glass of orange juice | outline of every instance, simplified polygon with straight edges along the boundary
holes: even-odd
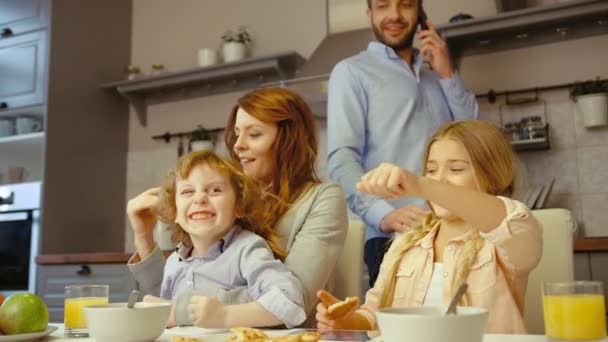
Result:
[[[545,328],[546,335],[552,340],[583,341],[597,341],[603,339],[606,335],[606,317],[605,302],[602,282],[596,281],[573,281],[575,282],[553,283],[543,283],[543,304]]]
[[[71,285],[65,287],[64,315],[65,337],[88,337],[88,331],[82,307],[88,306],[109,304],[109,285]]]

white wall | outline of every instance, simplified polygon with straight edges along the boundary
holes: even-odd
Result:
[[[152,63],[164,63],[170,71],[193,67],[195,63],[195,50],[204,47],[218,47],[221,34],[227,29],[247,25],[255,42],[252,52],[253,56],[295,50],[307,58],[327,33],[327,9],[331,14],[330,27],[332,32],[367,27],[365,0],[329,0],[328,7],[324,0],[184,0],[177,2],[158,0],[133,0],[132,63],[147,71]],[[590,235],[608,235],[608,180],[601,174],[608,174],[608,161],[600,156],[608,156],[608,129],[586,130],[577,122],[576,112],[565,91],[541,94],[549,103],[549,120],[554,138],[552,151],[521,154],[523,183],[533,184],[541,181],[544,176],[551,175],[559,178],[549,205],[571,209]],[[599,76],[608,77],[605,62],[608,58],[608,35],[470,57],[462,60],[461,75],[468,87],[477,92],[485,92],[490,89],[503,90],[570,82]],[[175,162],[177,142],[165,143],[151,140],[151,136],[170,131],[187,131],[202,123],[206,128],[223,127],[229,110],[241,92],[150,106],[148,110],[148,124],[145,128],[139,124],[134,113],[130,113],[129,149],[127,198],[161,182],[166,171]],[[494,15],[496,11],[494,0],[425,0],[425,7],[431,20],[435,23],[445,22],[454,14],[464,12],[479,16]],[[319,121],[320,145],[320,170],[324,169],[326,134],[324,123]],[[485,119],[497,121],[498,107],[480,100]],[[126,249],[131,250],[132,238],[127,227]],[[540,4],[552,3],[554,0],[535,0]],[[552,172],[546,173],[544,163],[548,163]]]

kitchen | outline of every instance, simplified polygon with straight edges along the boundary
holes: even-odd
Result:
[[[62,276],[101,274],[106,283],[121,284],[128,275],[126,269],[115,271],[125,259],[118,257],[133,251],[132,234],[125,217],[126,200],[162,181],[167,169],[174,164],[180,139],[172,139],[169,143],[151,138],[166,132],[189,132],[201,124],[206,128],[224,127],[227,113],[234,101],[245,89],[220,94],[147,105],[144,126],[141,114],[114,90],[100,87],[125,78],[125,65],[137,65],[144,74],[149,74],[153,64],[162,64],[169,73],[196,67],[196,52],[203,47],[218,47],[222,33],[245,25],[253,39],[249,57],[260,57],[294,51],[308,60],[326,35],[366,28],[365,1],[350,0],[265,1],[263,5],[235,0],[224,1],[219,5],[210,1],[186,1],[179,6],[158,0],[135,0],[131,6],[122,2],[93,3],[87,8],[77,8],[68,1],[54,1],[52,9],[40,7],[41,13],[53,11],[50,23],[42,13],[36,25],[13,32],[13,37],[2,38],[0,48],[11,45],[7,41],[34,32],[38,51],[49,49],[48,61],[40,55],[34,63],[49,63],[48,74],[36,75],[37,87],[25,102],[0,111],[2,118],[29,115],[43,119],[46,133],[34,132],[26,139],[0,138],[0,172],[5,173],[3,184],[42,181],[39,240],[32,243],[32,250],[51,259],[58,254],[107,253],[99,265],[100,255],[89,255],[68,265],[45,264],[63,267]],[[519,154],[522,187],[540,184],[551,178],[557,179],[545,207],[570,209],[578,224],[578,237],[608,237],[608,182],[604,176],[607,172],[608,132],[605,126],[593,129],[583,128],[567,88],[539,93],[547,104],[546,120],[550,125],[551,149]],[[479,94],[556,85],[608,76],[603,61],[608,60],[608,34],[602,34],[545,44],[535,43],[521,48],[464,56],[460,62],[460,75],[469,89]],[[425,1],[426,10],[433,23],[446,23],[456,13],[469,13],[476,17],[492,16],[497,13],[497,1]],[[506,114],[518,118],[540,113],[538,106],[503,113],[504,96],[493,103],[480,97],[482,118],[498,123]],[[325,122],[320,118],[320,157],[325,155]],[[312,93],[312,104],[322,117],[323,102]],[[530,3],[530,7],[555,5],[558,1],[543,0]],[[319,172],[324,176],[325,158],[319,160]],[[607,261],[604,253],[594,253],[592,258]],[[48,276],[43,264],[37,279]],[[590,276],[591,270],[576,275],[582,279]],[[40,287],[30,280],[29,287],[40,292]],[[62,263],[71,256],[56,257],[57,262]],[[575,255],[591,259],[592,255],[582,252]],[[18,167],[26,168],[21,175],[8,176],[19,172]],[[126,282],[120,289],[127,291],[131,286]]]

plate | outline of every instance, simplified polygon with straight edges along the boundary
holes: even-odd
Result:
[[[32,341],[47,336],[51,334],[59,328],[52,326],[47,326],[46,330],[41,332],[33,333],[22,334],[10,335],[0,335],[0,341],[10,342],[17,341]]]
[[[185,326],[183,327],[177,327],[165,330],[164,336],[176,336],[202,339],[205,342],[224,342],[234,335],[229,329],[214,329],[200,328],[192,326]],[[297,334],[304,332],[304,329],[293,329],[291,330],[263,330],[268,336],[273,337]]]

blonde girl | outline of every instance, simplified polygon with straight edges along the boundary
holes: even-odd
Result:
[[[319,329],[350,329],[377,330],[374,312],[385,307],[445,306],[462,282],[469,286],[461,304],[488,308],[489,314],[486,333],[525,333],[523,318],[525,292],[529,273],[538,264],[542,251],[542,228],[524,204],[509,198],[513,191],[515,175],[515,159],[510,145],[498,128],[489,122],[470,120],[450,123],[438,130],[432,138],[425,151],[423,176],[417,176],[409,171],[390,164],[383,164],[362,177],[357,189],[363,192],[389,198],[409,196],[424,198],[433,210],[420,226],[398,236],[390,248],[382,264],[378,281],[367,293],[364,305],[337,318],[329,318],[327,306],[337,299],[333,298],[317,305],[317,316]],[[327,298],[328,293],[321,293],[319,298]]]
[[[149,215],[140,212],[138,216],[159,216],[167,223],[172,223],[173,238],[178,244],[176,251],[169,256],[165,265],[159,298],[146,296],[143,301],[169,301],[187,306],[186,317],[181,319],[198,326],[210,328],[224,328],[240,326],[262,327],[280,325],[295,326],[300,324],[306,319],[301,283],[290,273],[282,262],[286,254],[279,241],[277,233],[269,224],[271,220],[261,195],[260,186],[240,171],[239,166],[227,161],[208,151],[197,151],[184,156],[178,160],[176,168],[169,174],[165,187],[149,190],[129,202],[129,211],[150,211]],[[251,301],[232,305],[223,298],[222,294],[235,288],[246,288]],[[178,312],[174,310],[167,325],[174,326]]]

